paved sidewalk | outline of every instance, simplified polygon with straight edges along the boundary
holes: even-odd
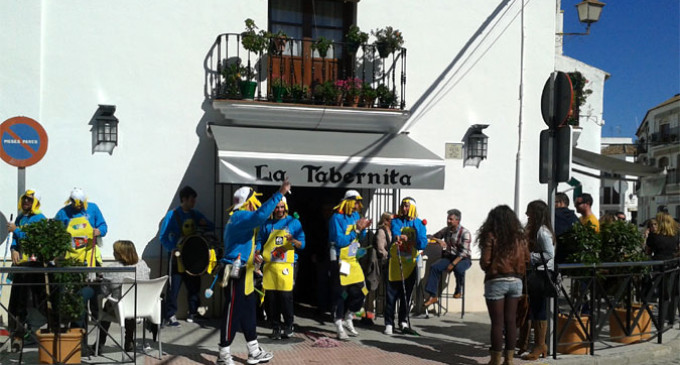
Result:
[[[367,327],[356,326],[360,334],[346,342],[338,342],[338,347],[328,348],[313,347],[314,341],[325,336],[335,339],[334,326],[330,321],[320,321],[298,310],[296,333],[292,339],[277,341],[270,340],[267,336],[271,331],[264,327],[257,327],[260,345],[275,355],[270,364],[321,364],[325,365],[342,364],[484,364],[488,362],[489,320],[486,312],[469,312],[460,320],[460,313],[451,313],[442,317],[432,316],[428,319],[420,317],[412,318],[412,326],[421,336],[395,334],[391,336],[382,335],[383,326],[381,317],[375,326]],[[155,365],[160,364],[215,364],[219,331],[216,320],[192,324],[181,321],[181,328],[163,328],[163,349],[165,354],[161,361],[150,356],[157,356],[157,348],[149,352],[149,356],[138,354],[137,364]],[[533,364],[613,364],[617,365],[634,364],[680,364],[680,331],[676,328],[665,333],[662,346],[653,342],[597,350],[596,356],[582,355],[559,355],[557,360],[543,358]],[[245,341],[242,334],[238,334],[231,348],[237,364],[245,364],[247,357]],[[87,363],[114,363],[121,358],[113,347],[107,347],[104,356],[90,358]],[[37,364],[36,351],[33,347],[24,354],[24,364]],[[0,354],[0,364],[17,363],[17,355]],[[515,364],[533,363],[515,358]],[[112,327],[113,333],[119,329]]]

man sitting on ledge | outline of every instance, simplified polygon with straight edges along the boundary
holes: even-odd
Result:
[[[456,280],[456,285],[453,298],[462,298],[461,289],[464,279],[465,271],[469,269],[471,265],[470,250],[471,236],[470,231],[460,225],[461,213],[458,209],[452,209],[447,212],[447,226],[435,234],[428,237],[431,241],[438,243],[443,249],[441,258],[430,267],[430,274],[425,289],[430,298],[423,304],[427,307],[438,302],[439,288],[439,284],[442,272],[445,270],[449,273],[453,270]]]

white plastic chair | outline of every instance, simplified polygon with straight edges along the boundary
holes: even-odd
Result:
[[[100,322],[104,319],[119,323],[121,330],[121,344],[124,344],[125,329],[124,327],[125,319],[143,318],[158,326],[158,330],[157,337],[159,349],[159,359],[162,359],[161,327],[162,315],[161,308],[161,300],[160,296],[168,279],[167,275],[159,278],[148,280],[136,280],[137,289],[135,302],[135,280],[130,278],[124,278],[121,287],[121,292],[122,296],[119,300],[110,295],[104,298],[105,300],[101,302],[98,318]],[[115,307],[115,318],[110,316],[103,310],[105,301],[110,301],[117,304]],[[95,350],[97,354],[99,351],[99,336],[100,326],[97,326],[97,340]],[[122,351],[122,361],[125,361],[126,352]],[[145,338],[145,329],[143,332],[143,338]]]

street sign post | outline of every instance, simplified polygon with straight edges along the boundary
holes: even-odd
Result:
[[[7,163],[18,168],[17,196],[20,197],[25,190],[25,168],[35,164],[43,158],[47,150],[48,144],[48,138],[46,133],[42,126],[35,120],[27,117],[19,116],[5,120],[0,126],[0,158]]]

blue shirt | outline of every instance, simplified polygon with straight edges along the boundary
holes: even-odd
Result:
[[[160,231],[160,242],[166,250],[171,251],[176,248],[178,242],[181,237],[194,233],[201,220],[205,220],[208,226],[202,227],[208,231],[214,231],[214,224],[210,221],[200,212],[196,210],[191,210],[186,212],[179,206],[176,208],[168,212],[163,220]],[[191,225],[191,227],[185,227],[186,225]]]
[[[20,241],[26,237],[26,233],[20,228],[22,227],[46,219],[46,218],[42,213],[27,215],[20,213],[17,217],[14,223],[17,227],[13,232],[14,234],[10,249],[20,251]]]
[[[226,225],[224,231],[224,242],[225,254],[222,262],[233,263],[240,253],[241,264],[245,264],[250,256],[255,233],[254,230],[263,224],[272,213],[282,198],[281,192],[276,192],[271,198],[263,203],[260,208],[255,211],[239,210],[234,211]]]
[[[256,241],[256,250],[261,251],[262,247],[267,241],[270,235],[273,230],[280,230],[286,228],[295,239],[301,242],[300,248],[295,248],[294,258],[296,262],[298,258],[297,250],[305,248],[305,236],[299,220],[291,216],[287,216],[279,220],[273,219],[268,219],[260,229]]]
[[[426,229],[420,218],[411,219],[400,217],[393,219],[391,224],[392,238],[393,236],[392,242],[396,241],[397,237],[401,236],[402,229],[408,227],[413,228],[416,232],[416,239],[415,246],[416,250],[423,250],[427,245],[427,238]],[[389,247],[388,250],[389,253]]]
[[[100,210],[96,204],[88,201],[87,209],[76,210],[72,205],[68,205],[59,210],[55,216],[54,219],[61,221],[67,228],[71,219],[79,217],[86,217],[93,229],[99,229],[101,237],[103,237],[107,234],[108,228],[106,222],[103,217]]]
[[[367,234],[365,229],[359,233],[355,232],[356,227],[356,223],[361,217],[359,213],[355,212],[350,215],[341,214],[336,212],[331,217],[329,223],[329,241],[332,247],[334,247],[336,251],[336,257],[339,257],[340,248],[349,246],[355,239],[357,240],[361,239]],[[346,232],[351,225],[350,233]]]

